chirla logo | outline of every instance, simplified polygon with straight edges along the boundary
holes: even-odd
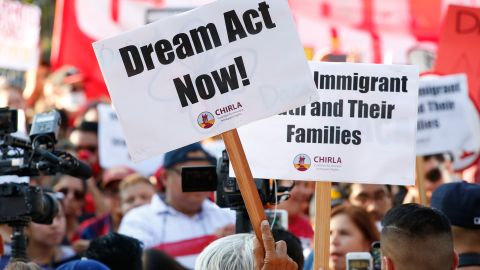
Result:
[[[205,129],[207,129],[213,126],[215,122],[215,119],[213,115],[209,112],[205,111],[205,112],[200,113],[197,119],[197,122],[199,126]]]
[[[295,168],[300,171],[304,171],[308,170],[311,165],[311,160],[309,156],[305,154],[300,154],[294,157],[293,163]]]

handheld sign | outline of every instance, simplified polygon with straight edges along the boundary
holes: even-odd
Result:
[[[0,68],[20,70],[27,70],[37,67],[40,53],[39,45],[40,37],[40,32],[41,10],[37,5],[23,4],[18,1],[0,1],[0,16],[1,20],[0,33]]]
[[[129,151],[134,161],[139,161],[224,132],[256,120],[268,117],[311,102],[318,98],[294,23],[286,1],[237,1],[221,0],[204,6],[137,29],[115,37],[96,42],[93,46],[120,121],[124,129]]]
[[[478,123],[472,122],[472,120],[478,119],[476,109],[468,96],[467,79],[465,75],[461,74],[456,75],[428,77],[420,78],[418,113],[417,136],[417,155],[425,155],[448,152],[454,153],[458,151],[465,152],[472,152],[480,149],[480,137]]]
[[[253,123],[238,130],[253,173],[254,177],[299,180],[326,179],[330,181],[380,184],[413,185],[415,168],[415,138],[417,118],[418,83],[418,68],[414,66],[311,62],[311,68],[321,100],[264,120]]]
[[[238,179],[240,189],[257,238],[261,239],[260,223],[265,216],[242,146],[235,128],[250,122],[277,114],[283,111],[312,102],[318,97],[287,2],[270,0],[262,1],[255,0],[241,1],[220,0],[194,10],[143,27],[119,36],[94,43],[95,52],[119,118],[124,130],[131,157],[135,162],[221,133]]]
[[[146,176],[152,175],[159,167],[162,163],[163,159],[163,154],[137,163],[132,162],[126,144],[125,138],[116,113],[112,107],[108,104],[99,104],[97,106],[99,117],[98,137],[99,141],[99,152],[100,164],[102,168],[111,168],[117,166],[127,166]]]
[[[450,5],[444,20],[440,35],[435,66],[435,71],[442,74],[462,73],[466,73],[468,78],[469,93],[476,106],[480,105],[480,78],[478,75],[480,71],[480,51],[477,46],[480,42],[480,8],[469,7],[465,6]]]

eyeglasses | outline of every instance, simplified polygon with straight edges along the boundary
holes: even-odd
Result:
[[[62,193],[63,193],[66,198],[70,192],[73,192],[74,198],[77,200],[83,200],[85,196],[85,192],[74,189],[64,188],[62,188],[58,191]]]

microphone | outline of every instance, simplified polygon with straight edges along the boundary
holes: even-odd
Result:
[[[85,180],[89,178],[93,175],[91,167],[85,163],[77,159],[72,157],[71,163],[70,161],[67,166],[62,166],[66,169],[63,172],[72,176]]]
[[[66,152],[55,151],[55,154],[45,150],[41,149],[36,149],[37,154],[38,153],[50,162],[54,163],[58,167],[54,169],[58,172],[64,173],[81,179],[85,180],[91,177],[93,173],[91,167],[83,162],[79,160],[70,154]]]

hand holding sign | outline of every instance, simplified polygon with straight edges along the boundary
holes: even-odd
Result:
[[[296,270],[298,267],[296,263],[287,255],[287,247],[285,241],[280,241],[275,243],[272,233],[270,229],[268,221],[264,220],[261,223],[261,228],[263,245],[264,249],[257,239],[254,240],[254,247],[255,269],[258,270]]]

